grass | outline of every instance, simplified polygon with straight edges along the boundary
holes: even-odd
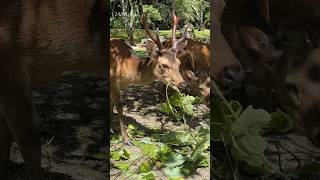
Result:
[[[143,58],[144,58],[148,56],[145,50],[135,50],[135,53],[139,56]]]
[[[122,38],[122,39],[126,39],[128,38],[125,29],[110,29],[110,33],[111,37]],[[136,29],[134,32],[134,39],[135,43],[138,43],[142,40],[140,39],[145,39],[148,37],[143,29]],[[208,29],[203,30],[205,31],[201,31],[195,30],[195,34],[196,38],[200,39],[209,38],[210,36],[210,30]],[[169,37],[171,36],[172,30],[160,30],[159,32],[160,36]],[[177,31],[177,35],[181,34],[179,33],[181,32]]]

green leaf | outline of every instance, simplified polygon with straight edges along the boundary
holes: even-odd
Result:
[[[171,114],[171,110],[169,104],[167,103],[163,103],[159,105],[161,106],[159,108],[160,112],[166,113],[167,114]]]
[[[121,156],[119,152],[120,151],[115,151],[110,153],[111,157],[111,159],[116,160],[116,161],[120,160]]]
[[[178,178],[182,176],[181,172],[182,166],[178,166],[176,167],[166,167],[164,171],[166,176],[170,178]]]
[[[145,144],[139,141],[133,140],[132,142],[135,146],[140,147],[146,146],[145,145]]]
[[[111,138],[110,143],[115,144],[117,144],[121,142],[121,139],[119,135],[117,133],[116,135],[112,135]]]
[[[195,100],[195,97],[187,95],[187,96],[184,97],[182,102],[184,103],[182,104],[193,104]]]
[[[157,159],[161,162],[165,162],[167,161],[170,154],[171,152],[172,154],[172,150],[169,146],[165,145],[161,145],[163,146],[160,146],[160,151],[159,149],[158,157]]]
[[[244,136],[240,138],[237,140],[237,144],[233,144],[231,148],[231,153],[234,158],[238,161],[242,162],[246,162],[250,167],[258,171],[259,172],[269,172],[269,173],[273,172],[273,168],[270,163],[263,154],[267,144],[266,140],[262,137],[257,135],[258,136],[253,136],[247,137],[249,136]]]
[[[167,180],[184,180],[184,178],[182,177],[178,177],[174,178],[170,178]]]
[[[141,139],[140,142],[147,144],[152,144],[151,139],[150,137],[145,137]]]
[[[136,132],[135,130],[135,134],[134,132],[135,136],[140,137],[144,137],[145,136],[145,132],[141,130],[137,130]]]
[[[123,149],[123,155],[126,159],[130,160],[130,155],[127,150]]]
[[[240,116],[241,112],[242,112],[242,108],[241,104],[237,101],[231,101],[229,102],[228,103],[228,104],[231,108],[232,109],[234,114],[232,114],[232,113],[227,106],[226,102],[223,102],[221,103],[223,107],[223,109],[226,115],[232,115],[237,117]]]
[[[157,145],[151,144],[145,144],[142,148],[142,150],[143,154],[148,156],[153,159],[155,159],[156,158],[158,153],[158,149]]]
[[[227,118],[225,115],[224,111],[222,107],[222,103],[219,98],[215,97],[211,98],[213,99],[211,108],[212,114],[212,120],[210,123],[210,127],[211,133],[212,131],[211,138],[214,140],[221,140],[221,136],[224,131],[227,137],[228,133],[229,135],[228,130]],[[229,144],[226,142],[225,142],[225,143]]]
[[[129,131],[130,130],[136,130],[137,129],[134,125],[130,124],[128,126]]]
[[[148,174],[143,176],[142,179],[145,180],[155,180],[156,178],[153,172],[152,172],[148,173]]]
[[[125,162],[118,162],[113,165],[122,171],[127,171],[129,168],[129,163]]]
[[[278,111],[271,113],[272,120],[271,120],[269,125],[272,130],[278,133],[281,133],[289,131],[292,127],[293,125],[293,121],[291,117],[287,114],[278,109],[276,110]]]
[[[238,120],[233,122],[232,125],[232,134],[237,137],[246,135],[245,131],[246,131],[251,135],[261,135],[265,132],[268,127],[269,129],[269,124],[271,120],[271,115],[264,110],[260,109],[255,109],[251,107],[253,106],[249,106],[240,116]]]
[[[189,163],[185,163],[181,169],[181,174],[183,174],[185,176],[191,176],[191,175],[196,173],[197,165],[198,164]]]
[[[176,137],[179,141],[180,144],[189,145],[191,145],[194,140],[193,139],[191,135],[191,134],[184,132],[180,133],[178,133]]]
[[[152,166],[150,162],[149,161],[145,161],[144,164],[143,162],[139,169],[140,173],[146,173],[152,170]]]
[[[168,161],[165,163],[166,167],[172,167],[182,165],[185,161],[185,157],[180,154],[173,152],[171,153],[170,154],[168,158]]]
[[[161,142],[165,142],[167,144],[176,144],[178,143],[177,134],[174,132],[171,132],[167,133],[163,135],[160,136],[160,138]]]

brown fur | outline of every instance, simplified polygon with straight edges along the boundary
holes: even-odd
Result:
[[[124,90],[131,84],[141,85],[145,85],[150,83],[158,79],[165,84],[170,83],[170,87],[180,87],[180,85],[184,83],[184,81],[179,71],[180,61],[176,57],[175,52],[169,48],[164,51],[160,52],[155,49],[155,45],[151,43],[146,49],[152,52],[147,52],[151,55],[150,59],[142,59],[134,55],[130,46],[126,44],[124,40],[115,38],[111,38],[110,41],[111,46],[110,53],[110,96],[112,101],[110,105],[110,113],[112,116],[113,110],[113,106],[115,106],[118,112],[118,118],[120,122],[121,133],[123,138],[124,143],[129,143],[129,139],[123,118],[123,111],[121,101],[120,90]],[[162,68],[163,64],[167,66],[167,68]]]
[[[270,11],[261,14],[264,19],[268,22],[271,29],[275,34],[280,34],[288,43],[280,46],[283,52],[283,56],[275,61],[275,65],[272,67],[278,77],[269,80],[278,93],[276,97],[281,101],[281,106],[289,111],[293,111],[297,124],[298,128],[318,145],[320,145],[320,124],[317,118],[319,115],[320,90],[317,78],[320,55],[318,46],[310,48],[310,44],[314,44],[319,42],[320,22],[320,17],[319,13],[320,5],[320,0],[308,0],[304,1],[296,0],[268,0],[268,7],[263,7],[264,11]],[[262,60],[252,56],[247,50],[239,36],[239,27],[250,25],[266,30],[260,15],[254,15],[255,11],[251,0],[227,0],[227,7],[223,19],[223,32],[235,53],[239,59],[243,64],[247,63],[251,64],[255,60]],[[305,38],[306,33],[310,35],[310,39]],[[266,73],[262,76],[269,78]],[[267,57],[266,53],[262,58]],[[255,73],[254,77],[257,77]]]
[[[44,86],[58,78],[62,72],[69,70],[88,72],[92,72],[106,77],[106,45],[105,41],[106,27],[105,23],[106,9],[104,1],[100,0],[79,1],[73,0],[54,1],[28,0],[21,1],[16,0],[1,2],[0,11],[0,46],[1,50],[0,73],[0,173],[0,179],[7,179],[7,165],[9,158],[10,146],[12,138],[16,140],[26,164],[30,179],[39,180],[41,175],[40,142],[38,124],[38,117],[33,105],[30,88]]]
[[[235,56],[233,52],[221,31],[221,27],[222,15],[225,10],[225,4],[224,0],[217,0],[213,2],[211,8],[212,12],[211,19],[213,19],[211,26],[211,32],[212,32],[210,40],[210,49],[212,49],[212,54],[211,71],[210,76],[219,84],[223,87],[229,87],[236,86],[242,81],[243,77],[243,73],[241,65],[238,60]],[[227,77],[226,70],[232,71],[232,77]],[[229,79],[229,82],[225,81]]]
[[[180,50],[177,54],[177,58],[181,61],[180,70],[182,76],[187,83],[196,94],[205,98],[208,104],[210,97],[210,86],[205,86],[206,82],[208,82],[207,77],[209,77],[210,69],[210,49],[209,44],[194,40],[188,38],[187,43],[184,49]],[[166,48],[170,47],[172,42],[170,38],[162,43]],[[202,75],[197,75],[200,74]]]
[[[299,54],[295,56],[290,56],[287,60],[288,63],[286,76],[285,81],[285,91],[288,97],[289,103],[288,101],[289,108],[292,108],[297,124],[297,128],[299,129],[307,136],[317,145],[320,146],[320,123],[319,118],[320,106],[320,76],[319,78],[320,70],[320,49],[318,48],[312,50],[305,50]],[[299,51],[294,49],[290,51]]]

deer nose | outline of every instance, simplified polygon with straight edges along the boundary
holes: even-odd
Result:
[[[242,81],[244,77],[244,73],[241,69],[233,67],[226,67],[224,71],[224,83],[226,87],[232,88],[236,88],[240,86]]]
[[[180,82],[182,83],[178,83],[180,84],[178,85],[180,89],[182,89],[186,88],[186,82]]]

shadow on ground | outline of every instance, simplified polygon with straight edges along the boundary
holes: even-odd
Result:
[[[109,148],[105,147],[107,146],[107,126],[106,128],[107,103],[106,80],[92,75],[76,73],[67,73],[59,80],[50,85],[48,88],[34,90],[33,95],[35,102],[37,111],[40,117],[42,152],[42,167],[46,170],[44,174],[47,179],[52,179],[101,180],[106,178],[107,174],[107,159],[100,154],[108,152]],[[11,159],[17,163],[21,163],[22,159],[16,144],[12,149],[11,153],[12,155]],[[22,167],[18,167],[17,172],[21,171]]]

